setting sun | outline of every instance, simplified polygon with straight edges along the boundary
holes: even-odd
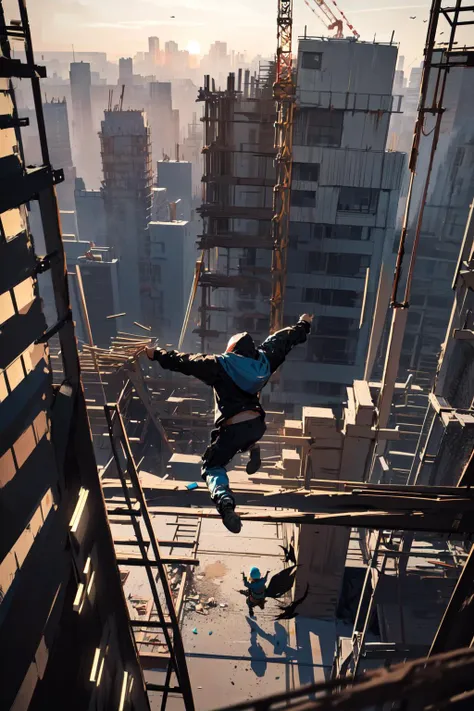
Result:
[[[188,42],[187,47],[187,51],[191,54],[197,55],[200,54],[200,44],[196,40],[192,40]]]

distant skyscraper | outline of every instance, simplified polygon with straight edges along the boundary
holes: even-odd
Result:
[[[173,64],[179,52],[179,48],[177,43],[173,41],[169,41],[165,43],[165,63],[168,67]]]
[[[72,62],[70,66],[70,76],[72,107],[73,147],[74,162],[77,168],[78,174],[85,179],[87,184],[93,178],[93,167],[96,159],[94,152],[96,145],[93,132],[91,97],[91,72],[89,63],[81,62]]]
[[[134,321],[142,319],[154,323],[152,302],[153,296],[150,281],[149,241],[147,235],[147,226],[151,215],[152,179],[150,133],[144,112],[130,110],[126,111],[106,111],[104,120],[101,125],[101,138],[104,179],[103,188],[107,228],[107,246],[113,247],[115,256],[119,259],[119,281],[120,301],[124,306],[126,326],[131,327]]]
[[[169,41],[165,43],[165,52],[168,54],[176,54],[179,50],[178,44],[173,41]]]
[[[153,157],[154,163],[163,158],[163,153],[173,158],[176,144],[175,123],[173,119],[172,100],[172,86],[170,82],[150,82],[149,87],[150,87],[149,112],[150,117]]]
[[[209,56],[216,59],[221,60],[225,59],[227,56],[227,43],[225,42],[217,41],[210,45]]]
[[[160,45],[158,37],[148,37],[149,56],[150,64],[153,66],[157,66],[160,62],[159,63],[160,55]]]
[[[119,58],[119,84],[129,85],[133,84],[133,58]]]

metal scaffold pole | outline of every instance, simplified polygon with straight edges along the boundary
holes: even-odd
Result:
[[[410,302],[410,296],[425,208],[444,110],[444,99],[447,79],[450,69],[471,66],[472,62],[472,48],[457,49],[456,32],[459,26],[473,23],[461,19],[461,13],[472,10],[472,6],[463,5],[463,0],[457,0],[454,6],[444,8],[442,0],[432,0],[424,53],[424,60],[417,119],[415,125],[409,164],[410,178],[406,205],[403,218],[391,296],[391,306],[393,312],[378,403],[378,429],[385,428],[389,420]],[[414,188],[421,142],[431,139],[427,171],[424,178],[420,202],[413,216],[413,204]],[[400,299],[400,285],[404,263],[407,235],[412,224],[414,225],[413,244],[408,265],[403,297]],[[440,17],[446,17],[450,27],[449,41],[439,50],[440,58],[435,52],[436,38]],[[385,445],[377,441],[368,475],[372,477],[375,464]],[[434,124],[430,131],[426,130],[426,120],[429,115],[434,116]]]

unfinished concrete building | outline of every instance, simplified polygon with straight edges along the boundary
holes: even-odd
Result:
[[[203,346],[215,350],[222,348],[232,333],[247,330],[260,339],[268,334],[269,304],[271,293],[271,241],[272,193],[274,181],[274,134],[275,106],[271,95],[272,67],[268,67],[257,80],[246,71],[242,85],[242,71],[237,77],[230,73],[225,91],[215,91],[208,76],[199,97],[204,103],[204,188],[203,203],[198,210],[203,220],[203,233],[198,244],[205,256],[200,276],[199,325],[195,332],[201,337]]]

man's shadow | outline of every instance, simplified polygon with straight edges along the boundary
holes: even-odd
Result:
[[[260,627],[256,621],[246,617],[250,627],[250,646],[248,650],[251,660],[251,667],[256,676],[263,677],[266,673],[268,664],[267,657],[263,648],[258,641],[259,636],[273,645],[273,653],[276,655],[284,655],[287,660],[298,659],[298,655],[297,650],[288,645],[288,635],[286,629],[276,620],[274,624],[274,634],[270,634],[266,632]]]
[[[297,659],[298,655],[297,649],[292,648],[288,644],[288,635],[286,630],[280,622],[276,621],[274,623],[274,634],[267,633],[260,627],[256,621],[246,617],[251,630],[251,641],[253,636],[257,639],[257,635],[273,645],[273,653],[276,655],[285,655],[287,659]]]
[[[250,646],[248,650],[251,660],[251,668],[257,677],[264,677],[267,669],[267,657],[262,647],[258,641],[257,630],[253,627],[251,627],[250,642]]]

